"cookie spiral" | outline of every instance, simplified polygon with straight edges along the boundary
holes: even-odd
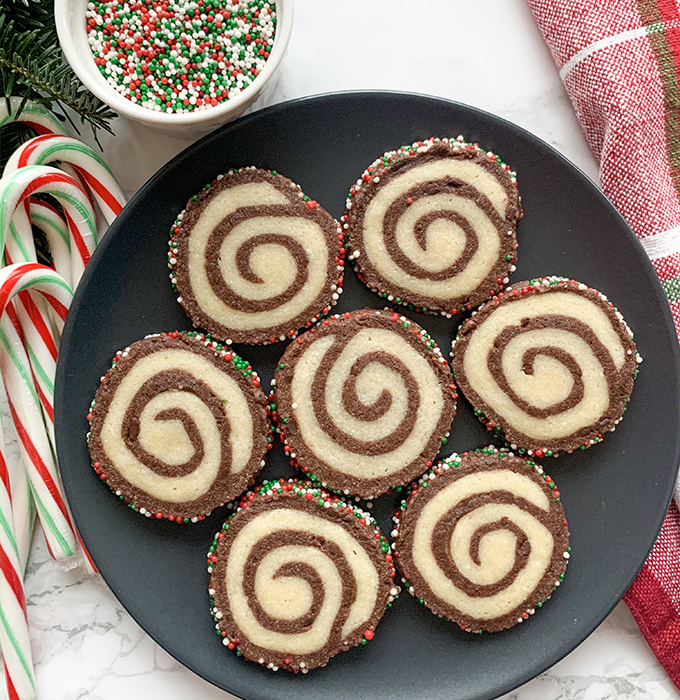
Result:
[[[480,308],[474,316],[462,325],[453,349],[453,371],[462,390],[488,428],[503,434],[512,447],[539,456],[587,447],[601,440],[603,432],[613,430],[621,418],[632,391],[639,359],[630,331],[620,314],[602,294],[575,281],[556,277],[517,283]]]
[[[519,217],[519,202],[514,174],[493,154],[459,141],[431,139],[386,154],[367,169],[350,193],[343,221],[349,233],[350,258],[354,259],[358,274],[370,287],[392,300],[413,304],[422,309],[451,314],[480,303],[506,282],[516,259],[515,226]]]
[[[486,447],[482,452],[453,455],[419,480],[396,515],[395,541],[397,565],[408,590],[434,612],[453,620],[467,631],[497,631],[521,622],[535,612],[560,584],[570,555],[567,524],[558,492],[536,464]]]
[[[117,354],[112,367],[103,379],[91,408],[89,449],[95,470],[116,494],[133,508],[148,517],[164,517],[179,522],[198,521],[217,507],[237,497],[260,469],[271,439],[266,398],[259,386],[259,379],[247,362],[219,344],[200,335],[173,333],[146,337]]]
[[[333,306],[342,290],[343,235],[338,223],[315,202],[306,197],[297,185],[276,173],[252,168],[245,168],[220,177],[191,200],[173,227],[169,256],[172,283],[178,294],[178,300],[196,325],[222,340],[247,343],[271,343],[296,334],[298,328],[309,325]]]
[[[393,312],[365,309],[328,319],[290,345],[282,357],[276,372],[274,394],[280,430],[293,464],[318,477],[328,488],[366,497],[372,497],[411,480],[423,471],[436,454],[455,414],[456,393],[448,367],[434,341],[417,324]]]
[[[212,608],[217,630],[225,645],[240,652],[244,657],[276,670],[280,668],[297,672],[323,665],[334,655],[373,638],[375,628],[385,609],[400,592],[392,582],[394,572],[387,542],[368,512],[361,511],[307,482],[280,480],[266,483],[244,497],[239,508],[218,533],[208,554]]]

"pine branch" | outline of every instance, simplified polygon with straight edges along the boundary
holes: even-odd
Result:
[[[0,0],[0,97],[20,96],[45,105],[60,119],[70,121],[77,133],[79,128],[73,123],[70,112],[77,114],[82,124],[88,123],[97,142],[100,128],[111,133],[110,120],[116,116],[115,112],[88,91],[82,84],[63,57],[56,32],[52,0]],[[14,130],[9,134],[9,125],[0,129],[0,168],[2,168],[17,143],[22,130]]]
[[[7,72],[6,82],[8,87],[4,97],[9,97],[12,93],[14,82],[29,86],[51,101],[56,101],[68,119],[68,115],[62,108],[67,107],[79,114],[83,123],[88,121],[93,127],[93,131],[100,127],[112,134],[108,120],[116,115],[113,111],[85,89],[82,85],[74,83],[70,74],[70,67],[61,62],[61,57],[48,57],[44,55],[40,58],[34,58],[31,51],[26,58],[16,51],[9,58],[0,46],[0,76]]]

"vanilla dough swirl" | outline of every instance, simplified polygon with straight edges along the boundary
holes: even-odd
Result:
[[[97,393],[90,416],[91,432],[89,447],[95,469],[118,496],[147,517],[164,517],[181,522],[201,519],[215,508],[238,496],[261,467],[267,449],[269,429],[266,401],[256,374],[244,375],[241,369],[244,360],[205,337],[174,333],[147,337],[118,354]]]
[[[638,358],[630,330],[620,315],[600,293],[577,282],[557,277],[515,284],[486,304],[461,327],[453,351],[453,371],[462,390],[489,428],[503,433],[512,447],[542,456],[589,446],[601,440],[604,432],[613,430],[621,418],[632,389]]]
[[[372,497],[411,480],[426,468],[426,463],[434,458],[455,414],[455,390],[447,364],[431,338],[416,324],[394,313],[366,309],[332,318],[302,336],[285,351],[276,373],[275,398],[280,428],[293,463],[319,478],[329,488],[367,497]]]
[[[296,334],[298,328],[308,325],[335,305],[342,288],[342,231],[336,221],[315,202],[304,196],[299,187],[286,178],[268,171],[246,168],[219,178],[190,201],[173,228],[169,257],[172,281],[178,293],[178,299],[195,324],[210,331],[216,338],[246,343],[271,343]]]
[[[245,657],[275,670],[283,669],[303,672],[326,663],[335,654],[371,638],[386,606],[398,593],[391,581],[391,567],[383,550],[387,542],[369,515],[343,503],[308,482],[277,482],[266,483],[242,502],[242,506],[219,533],[208,556],[213,615],[226,645],[234,647]]]
[[[514,176],[494,155],[458,141],[432,139],[422,144],[403,148],[387,154],[370,166],[351,191],[343,221],[349,233],[350,257],[354,259],[358,274],[370,287],[401,301],[412,303],[418,307],[450,314],[479,303],[491,295],[501,286],[513,267],[516,247],[515,227],[519,214],[519,203]]]
[[[497,631],[521,622],[536,611],[559,585],[569,557],[568,530],[558,490],[548,488],[552,481],[536,466],[527,465],[524,460],[488,448],[489,455],[479,452],[453,456],[438,464],[434,472],[425,475],[413,489],[399,515],[395,532],[397,565],[409,590],[434,612],[454,621],[468,631]]]

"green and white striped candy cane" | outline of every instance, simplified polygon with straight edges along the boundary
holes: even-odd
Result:
[[[4,458],[5,450],[4,435],[0,434],[0,646],[2,650],[5,681],[9,700],[27,700],[34,697],[35,685],[23,583],[25,565],[22,561],[20,539],[15,525],[16,507],[16,493],[11,490],[8,466]]]
[[[77,547],[77,539],[63,493],[49,435],[41,414],[42,406],[33,381],[30,363],[22,342],[18,324],[5,311],[13,298],[23,291],[32,290],[41,293],[55,313],[61,331],[73,294],[68,284],[51,268],[33,263],[9,265],[0,271],[0,314],[4,314],[0,323],[0,341],[3,347],[0,353],[0,367],[7,392],[10,409],[19,438],[19,442],[32,493],[50,551],[55,559],[64,559],[73,555]]]
[[[71,248],[67,224],[56,209],[48,203],[34,198],[29,198],[29,215],[30,223],[45,234],[54,265],[55,270],[72,286],[71,273]]]
[[[107,223],[111,224],[125,204],[125,198],[113,174],[106,163],[91,147],[75,138],[68,136],[53,134],[46,134],[31,139],[18,148],[12,155],[6,164],[3,176],[30,165],[43,165],[58,161],[62,168],[69,166],[97,203]]]
[[[83,191],[71,177],[55,169],[42,166],[27,166],[0,180],[0,246],[5,245],[6,259],[14,263],[24,262],[37,263],[33,236],[25,212],[25,205],[30,203],[30,193],[38,191],[48,191],[59,199],[63,206],[68,228],[73,229],[74,212],[85,212],[85,217],[94,215]],[[53,377],[56,365],[58,345],[58,336],[52,327],[51,314],[41,298],[29,293],[23,293],[16,299],[16,314],[23,334],[35,384],[35,389],[42,407],[49,435],[53,439]],[[65,267],[65,244],[60,234],[54,234],[55,241],[61,241],[55,249],[58,254],[55,259],[61,268]],[[51,228],[58,229],[60,218],[52,208],[43,207]],[[82,256],[76,255],[71,258],[69,269],[73,274],[73,258],[82,265]],[[77,235],[87,235],[89,226],[95,226],[93,220]],[[13,309],[11,305],[6,312],[11,316]],[[13,228],[18,221],[21,225]],[[69,241],[74,238],[72,232]],[[33,208],[41,206],[36,203]],[[69,208],[72,214],[69,219]]]
[[[46,193],[56,198],[62,206],[68,227],[72,253],[71,258],[71,272],[73,284],[77,284],[98,241],[94,211],[87,195],[75,179],[61,170],[47,166],[26,166],[0,179],[0,235],[4,235],[6,241],[12,219],[19,206],[33,194]]]
[[[54,114],[41,104],[28,100],[19,114],[19,109],[23,101],[21,97],[10,97],[9,101],[5,98],[0,99],[0,128],[11,122],[19,122],[27,124],[39,134],[65,134],[64,125]]]
[[[77,546],[77,539],[63,495],[49,439],[40,412],[16,315],[11,312],[12,298],[31,289],[42,294],[55,310],[61,330],[72,295],[70,289],[52,269],[36,264],[10,265],[0,272],[0,340],[4,346],[4,352],[0,353],[0,367],[7,391],[8,401],[19,439],[22,460],[28,469],[11,480],[4,452],[4,441],[0,438],[0,546],[3,550],[0,562],[0,645],[2,649],[6,683],[9,697],[21,700],[33,698],[35,690],[23,586],[23,575],[27,559],[33,513],[31,509],[31,495],[37,504],[49,549],[57,559],[72,556]],[[25,489],[30,482],[30,493]]]

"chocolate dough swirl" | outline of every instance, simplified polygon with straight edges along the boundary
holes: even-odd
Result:
[[[404,303],[450,315],[477,304],[495,292],[514,268],[516,243],[515,228],[519,215],[519,202],[514,175],[494,155],[459,141],[431,139],[387,154],[370,166],[351,190],[343,220],[349,232],[350,257],[354,259],[359,275],[370,287]]]
[[[265,217],[280,218],[293,216],[290,207],[284,206],[243,207],[233,214],[225,217],[215,229],[208,240],[205,265],[208,278],[215,294],[230,307],[253,313],[273,310],[285,304],[295,297],[308,281],[310,260],[308,254],[303,245],[290,236],[275,232],[255,234],[243,241],[236,247],[235,260],[235,270],[238,276],[251,283],[265,287],[265,280],[252,269],[252,254],[261,246],[277,246],[287,252],[294,264],[295,272],[291,282],[283,291],[270,297],[251,299],[234,291],[224,278],[220,263],[220,250],[236,226],[256,217]]]
[[[550,488],[541,470],[512,455],[488,447],[486,451],[453,456],[438,464],[434,471],[425,475],[412,490],[399,514],[395,533],[397,564],[410,591],[436,613],[451,619],[468,631],[498,631],[527,619],[559,585],[569,557],[568,531],[558,490]],[[418,488],[425,481],[428,488]]]
[[[206,405],[215,419],[215,426],[219,435],[221,458],[225,464],[231,464],[230,431],[229,418],[225,413],[220,399],[207,384],[184,370],[161,370],[144,383],[129,404],[124,416],[121,431],[123,442],[139,462],[156,474],[165,477],[181,477],[189,474],[199,467],[205,456],[204,436],[190,412],[180,405],[170,408],[165,408],[152,415],[151,421],[176,421],[180,423],[193,449],[191,456],[185,462],[169,464],[148,452],[140,441],[141,417],[148,405],[157,397],[169,391],[169,386],[175,392],[190,392]],[[177,404],[181,403],[179,393]]]
[[[216,507],[238,496],[259,469],[266,451],[269,429],[266,402],[256,374],[246,376],[235,366],[242,360],[230,350],[201,336],[174,333],[148,337],[135,343],[119,354],[97,393],[91,415],[90,453],[96,470],[119,497],[147,517],[164,517],[181,522],[200,520]]]
[[[178,300],[196,325],[209,331],[216,338],[246,343],[271,343],[296,335],[297,330],[328,312],[337,301],[342,289],[343,255],[343,233],[338,223],[314,201],[305,196],[297,185],[276,173],[245,167],[221,177],[191,199],[173,227],[169,257],[172,281],[178,293]]]
[[[575,281],[558,278],[544,278],[514,285],[485,305],[461,327],[453,348],[453,369],[459,385],[489,429],[503,432],[510,446],[539,456],[587,447],[600,441],[604,432],[613,430],[620,420],[632,390],[638,358],[630,330],[621,316],[599,292]]]
[[[208,556],[213,613],[225,644],[238,650],[243,656],[275,670],[304,671],[325,664],[334,655],[372,637],[386,605],[399,593],[391,582],[390,567],[383,551],[385,540],[368,513],[358,511],[310,483],[282,480],[266,483],[253,494],[247,494],[235,516],[226,522]]]
[[[396,313],[366,309],[328,319],[291,344],[280,360],[275,379],[275,401],[280,429],[294,464],[315,475],[330,488],[370,498],[407,482],[426,468],[426,463],[434,458],[455,414],[455,390],[447,365],[433,341],[418,325]]]
[[[384,387],[376,401],[369,404],[363,403],[357,392],[357,379],[361,373],[373,364],[380,365],[388,369],[394,381],[402,384],[405,389],[405,399],[409,410],[402,411],[402,420],[396,423],[390,433],[374,440],[360,440],[355,438],[336,424],[328,409],[326,398],[327,381],[335,362],[347,347],[350,339],[344,338],[334,343],[324,357],[315,373],[310,395],[313,409],[321,426],[332,441],[342,444],[345,448],[353,453],[368,455],[384,455],[392,452],[408,439],[415,425],[421,398],[418,384],[405,363],[398,357],[384,350],[370,351],[358,356],[354,361],[342,384],[342,406],[348,415],[362,422],[369,422],[379,420],[388,414],[394,403],[390,385]]]

